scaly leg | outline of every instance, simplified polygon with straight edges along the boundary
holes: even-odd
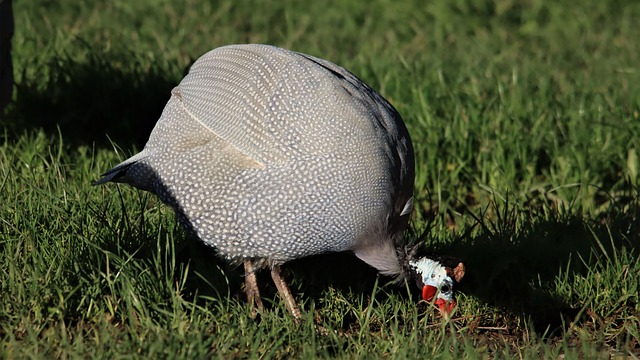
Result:
[[[274,265],[271,271],[271,275],[280,295],[283,299],[285,301],[285,305],[287,309],[297,321],[302,315],[288,286],[283,278],[281,274],[281,269],[279,265]]]
[[[256,317],[256,306],[259,311],[263,311],[263,305],[261,299],[257,282],[256,272],[257,270],[254,266],[252,259],[244,259],[245,279],[245,291],[247,299],[251,308],[251,313],[252,317]]]

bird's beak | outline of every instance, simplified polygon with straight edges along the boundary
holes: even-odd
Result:
[[[456,306],[456,302],[453,300],[448,301],[440,298],[433,303],[438,307],[440,311],[447,315],[451,313]],[[436,294],[438,289],[436,287],[428,285],[424,285],[422,291],[422,298],[426,301],[431,301]]]
[[[437,288],[433,286],[428,285],[424,285],[422,291],[422,296],[423,300],[427,301],[431,301],[431,299],[435,296],[437,292]]]

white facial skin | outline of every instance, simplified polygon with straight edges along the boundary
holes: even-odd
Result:
[[[410,262],[410,264],[421,277],[422,283],[439,289],[436,299],[442,299],[446,301],[451,301],[453,296],[453,280],[447,275],[445,267],[444,267],[437,262],[424,257],[414,261]]]

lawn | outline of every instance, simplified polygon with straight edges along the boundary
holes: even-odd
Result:
[[[1,118],[0,153],[0,358],[508,358],[640,358],[640,72],[639,1],[582,1],[578,7],[570,1],[442,0],[305,2],[301,1],[110,0],[14,0],[15,27],[13,59],[16,82],[13,100]],[[425,242],[434,253],[461,257],[467,265],[467,275],[458,289],[456,313],[448,320],[419,298],[414,286],[397,287],[349,254],[334,254],[299,260],[284,267],[296,298],[304,307],[302,322],[293,323],[267,274],[260,274],[267,310],[254,319],[241,294],[242,271],[219,260],[213,250],[187,237],[169,208],[151,195],[123,185],[91,186],[100,174],[142,148],[172,90],[195,59],[212,48],[231,43],[269,43],[324,58],[351,70],[388,99],[403,115],[416,151],[415,211],[406,237]]]

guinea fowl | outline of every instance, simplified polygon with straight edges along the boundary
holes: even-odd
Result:
[[[441,310],[449,311],[453,306],[453,280],[459,281],[465,272],[462,263],[445,266],[441,261],[419,256],[405,246],[402,235],[411,214],[414,177],[414,158],[411,140],[400,115],[385,99],[348,71],[328,61],[272,46],[251,44],[224,46],[208,52],[195,62],[186,76],[175,88],[144,149],[104,174],[95,184],[122,182],[153,193],[174,209],[181,224],[232,263],[244,263],[246,295],[250,304],[262,308],[255,272],[262,268],[270,268],[273,280],[288,310],[298,319],[301,313],[281,273],[281,265],[292,260],[321,253],[349,251],[384,275],[417,281],[425,300],[434,300]]]

